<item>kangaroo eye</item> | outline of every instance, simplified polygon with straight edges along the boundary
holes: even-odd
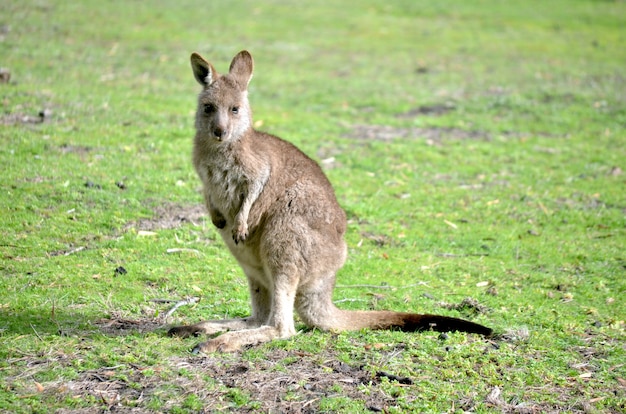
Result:
[[[239,108],[240,107],[236,106],[231,108],[231,112],[234,114],[238,114],[239,112]]]
[[[214,105],[212,104],[205,104],[203,108],[204,115],[205,114],[210,114],[214,113],[216,109]]]

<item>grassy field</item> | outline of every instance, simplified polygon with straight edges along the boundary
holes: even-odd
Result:
[[[626,5],[625,1],[570,0],[510,2],[493,0],[296,2],[156,1],[7,1],[0,16],[0,65],[5,75],[1,84],[0,143],[0,413],[163,412],[343,412],[620,413],[626,411]],[[200,339],[173,339],[164,335],[170,325],[249,313],[246,280],[205,216],[197,179],[190,158],[197,87],[187,59],[198,50],[223,72],[239,49],[250,49],[257,65],[250,92],[257,127],[295,143],[323,165],[348,216],[349,261],[339,274],[335,297],[340,307],[438,313],[472,319],[499,331],[493,340],[462,334],[379,332],[328,333],[304,330],[297,337],[227,355],[192,355],[189,351]],[[179,300],[200,299],[168,313]]]

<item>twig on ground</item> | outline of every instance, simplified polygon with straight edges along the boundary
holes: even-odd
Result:
[[[302,405],[302,409],[303,409],[310,405],[320,399],[318,398],[314,398],[306,402]]]
[[[79,252],[85,249],[84,245],[79,247],[75,248],[69,251],[64,253],[64,256],[68,256],[75,253]]]
[[[334,301],[335,304],[345,302],[367,302],[366,300],[362,299],[355,299],[345,298],[347,299],[343,299]]]
[[[177,302],[163,317],[165,320],[171,316],[177,309],[183,306],[197,303],[200,299],[200,297],[193,297]]]
[[[165,251],[169,254],[177,253],[188,252],[194,253],[199,255],[202,253],[201,252],[195,249],[187,248],[170,248]]]
[[[31,322],[30,325],[30,326],[33,330],[36,335],[39,339],[40,341],[44,341],[43,340]]]
[[[160,299],[156,298],[158,299],[150,299],[149,302],[160,303],[171,303],[178,302],[177,300],[173,299]]]

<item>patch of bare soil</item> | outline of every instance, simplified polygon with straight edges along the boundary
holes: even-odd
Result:
[[[443,302],[438,305],[444,308],[456,310],[462,313],[472,315],[484,314],[489,312],[488,308],[480,303],[476,299],[468,297],[464,299],[459,303],[455,304],[451,304]]]
[[[180,405],[186,396],[194,395],[202,402],[203,408],[201,412],[228,411],[249,412],[251,408],[243,406],[237,411],[237,395],[242,395],[260,412],[299,413],[314,413],[319,411],[320,399],[328,397],[342,397],[363,401],[371,412],[384,412],[388,407],[397,405],[396,400],[377,387],[383,377],[404,386],[413,384],[413,380],[384,372],[373,373],[356,364],[347,364],[340,361],[330,350],[322,355],[278,349],[267,352],[262,360],[257,360],[253,363],[231,355],[221,356],[193,356],[170,359],[159,367],[121,366],[101,368],[84,372],[76,379],[62,384],[48,384],[46,390],[70,394],[75,398],[95,397],[112,411],[140,413],[149,412],[145,407],[150,398],[155,395],[165,396],[171,388],[175,390],[162,409],[166,411]],[[115,313],[94,323],[104,334],[117,335],[153,331],[162,327],[161,320],[151,318],[129,319]],[[166,374],[181,371],[188,372],[183,376]],[[207,385],[206,378],[211,378],[217,385]],[[155,371],[155,375],[145,375],[146,370]],[[81,411],[59,411],[76,413]],[[363,386],[369,391],[363,392]]]
[[[403,113],[397,114],[396,117],[403,119],[411,119],[420,116],[438,116],[443,115],[452,111],[456,108],[452,103],[447,103],[445,104],[438,104],[427,106],[420,106]]]
[[[103,333],[107,335],[122,335],[134,333],[145,333],[154,331],[165,326],[164,322],[155,318],[146,317],[138,319],[129,319],[117,314],[113,314],[107,318],[102,318],[93,322],[94,325]]]
[[[318,355],[299,354],[283,350],[274,350],[261,362],[234,361],[225,364],[221,361],[211,357],[191,358],[180,362],[190,370],[200,370],[221,381],[224,386],[230,389],[238,389],[247,392],[254,401],[259,401],[261,412],[306,413],[318,412],[319,400],[325,397],[340,396],[363,401],[371,411],[382,411],[390,405],[395,405],[394,400],[375,387],[380,381],[379,377],[358,366],[337,361],[336,356],[328,354],[322,358]],[[368,393],[364,393],[361,389],[362,385],[371,386]]]
[[[390,141],[397,139],[423,139],[430,145],[440,145],[446,140],[470,140],[491,141],[491,135],[482,131],[471,131],[455,128],[433,127],[424,128],[414,127],[398,127],[383,125],[355,125],[350,132],[344,135],[344,137],[362,140],[367,140]]]
[[[109,411],[141,413],[150,412],[147,406],[151,398],[159,396],[164,405],[159,408],[165,412],[181,405],[187,396],[194,395],[202,404],[202,413],[221,411],[237,412],[318,413],[321,398],[337,396],[363,401],[371,412],[383,412],[387,407],[396,405],[394,398],[375,387],[385,373],[373,374],[357,366],[338,362],[333,355],[304,355],[282,350],[269,352],[263,361],[230,360],[209,356],[178,358],[168,361],[169,366],[157,367],[109,367],[86,371],[73,380],[62,384],[47,384],[45,389],[50,392],[70,394],[73,398],[94,398]],[[80,410],[62,410],[56,412],[73,413],[84,412]],[[249,406],[241,405],[241,398],[249,401]],[[206,378],[211,378],[214,384],[207,384]],[[362,392],[362,386],[368,387],[368,392]],[[168,375],[171,371],[185,374]]]
[[[136,227],[139,230],[151,231],[163,229],[173,229],[189,223],[198,226],[202,221],[206,215],[206,210],[204,206],[200,204],[188,205],[183,205],[172,203],[165,203],[158,206],[154,209],[154,213],[153,218],[141,219],[136,222],[129,223],[126,228]]]
[[[30,124],[37,124],[42,123],[46,120],[46,115],[45,111],[40,111],[37,115],[23,114],[18,113],[8,114],[4,114],[0,116],[0,125]]]
[[[168,412],[185,404],[185,400],[192,396],[202,407],[195,412],[204,413],[219,412],[315,413],[320,411],[322,399],[338,397],[362,401],[369,412],[387,412],[392,408],[398,408],[398,401],[380,386],[383,377],[400,387],[413,387],[413,380],[382,372],[370,372],[356,363],[348,364],[339,361],[331,351],[314,355],[278,349],[268,352],[262,360],[248,361],[232,356],[200,356],[172,358],[157,366],[145,367],[133,365],[100,368],[83,372],[75,379],[61,383],[40,385],[43,392],[68,395],[75,399],[96,400],[102,412],[111,411],[122,413],[144,413],[153,412],[149,405],[156,398],[160,402],[159,411]],[[591,403],[581,402],[577,389],[566,386],[553,386],[553,394],[562,396],[561,404],[542,402],[507,400],[502,397],[507,388],[494,387],[487,395],[472,394],[450,403],[464,410],[472,412],[485,404],[503,413],[527,414],[534,413],[581,413],[594,412]],[[405,403],[420,399],[420,394],[417,388],[404,396]],[[94,410],[93,406],[87,409],[64,409],[56,413],[88,413]]]
[[[80,145],[63,144],[58,147],[59,151],[64,154],[72,154],[85,155],[89,153],[94,151],[96,148],[93,147]]]
[[[11,73],[9,69],[7,68],[0,68],[0,84],[2,84],[9,83],[11,78]],[[1,36],[0,39],[2,38]]]

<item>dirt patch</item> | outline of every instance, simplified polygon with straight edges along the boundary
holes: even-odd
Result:
[[[151,332],[164,327],[166,324],[159,319],[146,317],[138,319],[129,319],[115,313],[113,313],[109,318],[102,318],[93,322],[94,326],[98,327],[101,332],[108,335],[124,335],[136,333],[144,333]]]
[[[471,298],[464,298],[461,302],[454,304],[443,302],[440,303],[439,306],[448,309],[456,310],[464,314],[469,315],[473,315],[484,314],[489,312],[489,308],[484,305],[480,304],[477,299]]]
[[[395,241],[390,237],[384,234],[379,234],[368,232],[361,232],[361,236],[365,239],[370,241],[378,247],[382,247],[388,245],[396,245]]]
[[[135,228],[139,230],[150,231],[165,229],[171,229],[178,228],[186,224],[191,224],[195,226],[199,226],[206,216],[206,210],[204,206],[200,204],[188,205],[183,205],[172,203],[165,203],[155,207],[153,217],[139,220],[126,225],[124,229]]]
[[[410,119],[415,118],[421,116],[440,116],[455,110],[455,106],[452,104],[435,104],[437,105],[425,106],[421,106],[402,113],[396,115],[397,118],[404,119]]]
[[[88,146],[78,145],[72,145],[67,143],[65,144],[61,144],[58,148],[59,151],[64,154],[74,154],[83,155],[87,154],[96,150],[96,148]]]
[[[340,396],[363,401],[370,410],[381,411],[390,405],[394,405],[394,399],[386,395],[375,386],[381,381],[378,376],[358,366],[337,361],[335,355],[311,355],[281,350],[274,350],[262,361],[249,362],[240,360],[227,363],[210,357],[190,358],[185,361],[188,369],[200,371],[220,380],[227,389],[237,389],[249,394],[258,404],[261,412],[312,413],[319,411],[319,400],[326,397]],[[369,386],[369,392],[365,393],[361,390],[361,386]]]
[[[316,413],[324,409],[322,401],[327,398],[342,398],[362,402],[369,412],[387,412],[391,409],[399,409],[399,402],[381,382],[391,382],[398,388],[416,386],[410,378],[398,377],[390,373],[369,371],[355,363],[341,363],[331,351],[315,354],[277,349],[267,352],[263,359],[244,360],[236,356],[200,356],[171,358],[156,366],[143,366],[128,364],[85,371],[71,381],[39,384],[39,392],[66,396],[76,399],[97,401],[103,411],[143,413],[154,412],[154,403],[158,401],[158,412],[168,412],[182,406],[197,412],[221,412]],[[510,389],[495,387],[486,395],[472,393],[453,402],[457,406],[469,412],[486,405],[504,413],[585,413],[592,409],[592,405],[580,401],[575,389],[565,386],[553,388],[554,395],[562,396],[563,406],[543,402],[510,400],[503,398],[503,392]],[[404,394],[404,404],[409,404],[422,397],[417,390]],[[71,409],[55,411],[59,413],[93,413],[94,406],[86,409]]]
[[[319,412],[320,400],[327,397],[340,397],[363,401],[366,407],[373,412],[382,412],[388,407],[396,405],[395,399],[376,387],[385,373],[372,373],[357,366],[337,361],[334,355],[310,355],[281,350],[275,350],[268,353],[266,358],[252,362],[235,359],[210,356],[174,358],[159,367],[126,366],[101,368],[82,372],[77,379],[63,383],[46,383],[44,392],[67,394],[75,398],[94,398],[110,411],[139,413],[150,412],[149,401],[155,397],[163,401],[159,411],[166,411],[184,404],[191,399],[200,402],[202,409],[198,412],[213,412],[226,410],[233,412],[254,412],[307,413]],[[79,409],[56,412],[81,412]],[[367,392],[362,391],[367,386]]]
[[[398,127],[382,125],[355,125],[350,132],[343,136],[354,139],[365,140],[392,141],[396,139],[424,139],[428,145],[440,145],[447,140],[467,140],[490,141],[492,137],[488,133],[481,131],[471,131],[455,128],[433,127],[424,128],[412,127]]]
[[[0,68],[0,83],[4,84],[5,83],[9,83],[11,78],[11,73],[9,69],[7,68]],[[1,40],[1,36],[0,38]]]
[[[24,114],[5,114],[0,117],[0,124],[3,125],[29,124],[36,124],[43,123],[45,118],[43,116],[39,115],[36,116]]]

